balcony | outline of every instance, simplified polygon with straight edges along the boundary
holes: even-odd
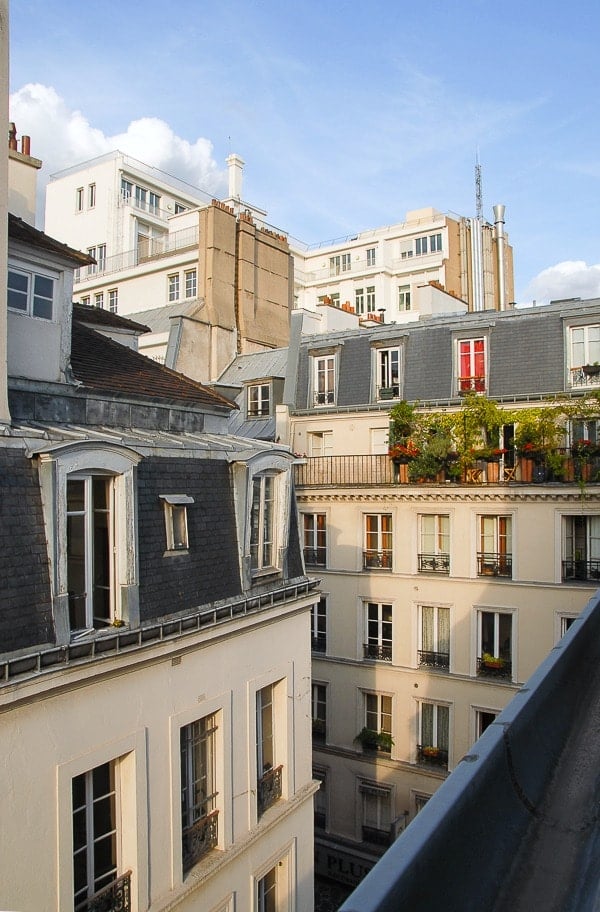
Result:
[[[431,554],[421,553],[418,556],[418,571],[421,572],[449,573],[450,561],[450,555],[446,553]]]
[[[363,658],[368,659],[390,662],[392,661],[392,646],[375,643],[367,643],[363,645]]]
[[[488,576],[508,578],[512,578],[512,554],[507,554],[487,552],[478,552],[477,557],[478,565],[477,576]]]
[[[197,247],[199,240],[198,226],[195,226],[158,237],[140,241],[137,248],[104,258],[96,265],[91,265],[75,271],[74,284],[90,281],[95,281],[100,277],[131,269],[143,263],[153,261],[170,255],[188,248]]]
[[[309,486],[322,486],[353,487],[364,485],[394,484],[394,466],[387,455],[339,456],[311,457],[302,462],[295,465],[295,481],[296,487]]]
[[[449,653],[438,652],[429,650],[418,650],[418,656],[419,666],[426,667],[440,668],[445,670],[449,670]]]
[[[362,840],[373,845],[388,847],[392,841],[390,830],[380,829],[363,825],[362,828]]]
[[[593,364],[591,365],[584,365],[570,369],[570,387],[579,389],[592,388],[597,388],[600,383],[600,365]]]
[[[381,570],[392,571],[392,550],[377,551],[369,550],[363,552],[363,570]]]
[[[592,581],[597,583],[600,578],[600,559],[592,559],[588,560],[582,559],[570,559],[562,561],[562,581]]]
[[[257,800],[258,816],[260,816],[282,796],[282,765],[277,767],[267,770],[257,782]]]
[[[91,897],[76,905],[75,912],[131,912],[131,890],[130,885],[131,871],[126,872]]]
[[[512,663],[510,659],[492,656],[483,656],[477,658],[477,674],[482,677],[499,678],[506,678],[511,679],[512,675]]]
[[[196,821],[193,825],[182,830],[182,860],[184,873],[190,870],[200,858],[217,845],[218,837],[218,810],[214,811]]]
[[[305,565],[307,567],[326,567],[326,546],[319,546],[315,548],[304,548],[303,550]]]
[[[314,392],[314,405],[316,406],[335,405],[335,395],[334,391],[328,391],[324,392]]]
[[[396,399],[400,397],[400,389],[399,385],[391,385],[393,386],[379,387],[377,391],[377,399],[381,401],[382,400],[389,400]]]
[[[447,768],[448,764],[448,750],[434,746],[424,745],[417,745],[417,763],[432,766]]]

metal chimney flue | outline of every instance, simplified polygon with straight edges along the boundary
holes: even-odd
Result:
[[[493,207],[495,231],[497,259],[497,277],[498,299],[498,310],[503,311],[506,309],[505,268],[505,245],[504,224],[505,206],[502,204],[498,204]]]

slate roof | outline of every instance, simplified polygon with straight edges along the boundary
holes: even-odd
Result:
[[[169,332],[171,327],[171,322],[172,318],[183,316],[191,316],[204,305],[196,299],[192,302],[180,302],[143,311],[137,312],[135,315],[137,319],[144,322],[147,326],[146,331],[156,333]]]
[[[225,369],[218,382],[225,385],[235,385],[263,378],[285,377],[288,358],[288,347],[237,356],[230,366]]]
[[[151,331],[148,326],[124,317],[110,311],[88,305],[73,302],[73,319],[81,323],[90,324],[103,328],[120,330],[121,329],[139,333],[145,333]]]
[[[310,359],[320,348],[339,351],[336,408],[373,405],[372,362],[372,346],[403,346],[402,396],[409,401],[433,402],[457,399],[453,339],[477,337],[481,333],[488,337],[488,395],[495,398],[538,396],[563,393],[566,387],[565,319],[600,321],[600,299],[555,302],[546,306],[498,312],[486,311],[455,316],[435,316],[407,324],[387,324],[369,329],[343,331],[305,337],[301,342],[296,387],[295,406],[298,411],[309,407]]]
[[[123,394],[129,397],[174,400],[212,407],[236,409],[235,403],[202,385],[100,334],[75,320],[72,329],[71,364],[75,378],[88,388],[116,395]]]
[[[95,263],[94,258],[88,255],[56,240],[30,225],[18,217],[9,212],[8,219],[8,233],[9,239],[23,242],[39,249],[43,249],[66,258],[78,266],[87,265]]]

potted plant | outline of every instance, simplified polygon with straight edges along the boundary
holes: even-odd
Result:
[[[590,376],[597,376],[600,372],[600,364],[597,360],[591,364],[587,364],[582,366],[582,370],[585,375]]]
[[[394,743],[391,734],[384,732],[380,732],[364,727],[357,735],[353,741],[360,743],[364,750],[390,752]]]
[[[483,667],[492,670],[501,670],[504,666],[504,659],[498,656],[495,656],[487,652],[483,652],[481,659],[481,663]]]
[[[410,404],[405,400],[401,400],[392,407],[390,411],[389,418],[390,422],[389,426],[388,443],[390,448],[397,443],[402,443],[409,439],[412,435],[416,425],[415,404]]]

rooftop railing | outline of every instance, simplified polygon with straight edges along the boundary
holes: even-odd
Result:
[[[74,280],[75,284],[96,280],[100,277],[131,269],[143,263],[153,261],[184,249],[197,246],[199,241],[199,230],[197,226],[188,228],[158,237],[142,240],[135,249],[102,258],[97,264],[81,268],[75,271]]]
[[[387,455],[371,455],[357,456],[345,456],[313,457],[295,465],[295,483],[297,487],[306,486],[344,486],[394,484],[394,466]]]

